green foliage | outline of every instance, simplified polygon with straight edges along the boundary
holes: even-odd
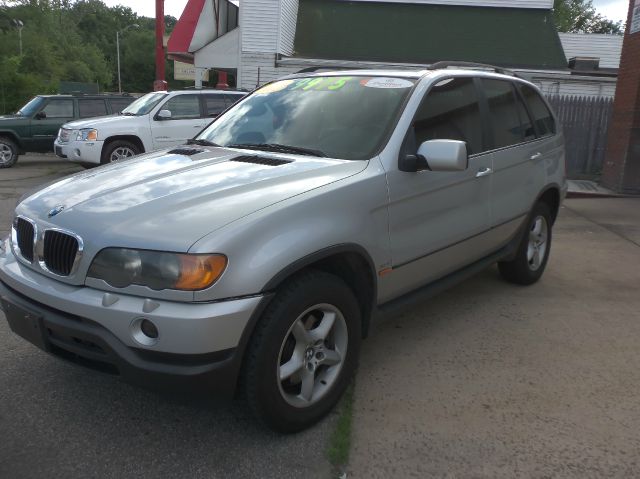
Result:
[[[155,19],[139,17],[128,7],[120,6],[109,8],[100,0],[10,0],[0,4],[0,114],[15,111],[35,94],[56,93],[59,81],[69,81],[97,83],[100,91],[117,91],[117,71],[116,32],[120,31],[120,52],[123,91],[142,93],[151,91],[155,77]],[[12,24],[12,19],[20,19],[24,24],[22,31],[22,44],[23,56],[19,54],[19,32]],[[171,80],[172,62],[167,61],[166,66],[170,87],[175,88],[183,87],[184,83]],[[175,26],[176,18],[166,16],[165,21],[168,31]],[[123,29],[136,23],[138,28]]]
[[[612,21],[601,15],[595,9],[591,0],[554,0],[554,19],[559,32],[622,34],[624,33],[624,26],[621,21],[617,22]]]

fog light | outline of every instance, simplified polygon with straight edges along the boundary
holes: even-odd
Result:
[[[130,331],[133,338],[139,344],[146,346],[152,346],[157,343],[159,336],[159,331],[156,325],[152,321],[145,318],[140,317],[133,320],[130,326]]]
[[[146,335],[148,337],[152,339],[156,339],[158,336],[158,332],[157,328],[151,321],[147,319],[143,319],[140,326],[142,333]]]

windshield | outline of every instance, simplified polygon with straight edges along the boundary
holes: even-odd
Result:
[[[150,112],[162,99],[166,97],[167,93],[158,92],[153,93],[149,93],[139,98],[133,102],[122,111],[123,115],[137,116],[144,115]]]
[[[31,116],[37,112],[40,108],[43,102],[44,102],[44,98],[37,96],[32,99],[17,112],[18,115],[25,116]]]
[[[336,158],[357,160],[368,159],[375,154],[377,149],[391,127],[400,108],[416,81],[402,78],[351,76],[344,77],[326,76],[276,81],[263,87],[221,116],[196,138],[223,146],[247,147],[274,151],[303,152]]]

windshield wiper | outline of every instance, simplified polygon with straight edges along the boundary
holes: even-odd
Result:
[[[213,142],[203,139],[189,139],[189,140],[185,143],[189,145],[193,144],[203,146],[221,147],[217,144]]]
[[[245,144],[235,144],[227,145],[227,147],[234,148],[238,148],[253,149],[273,152],[288,153],[312,156],[321,157],[328,157],[325,153],[319,150],[273,143],[247,143]]]
[[[130,112],[121,112],[122,115],[127,116],[137,116],[137,114]]]

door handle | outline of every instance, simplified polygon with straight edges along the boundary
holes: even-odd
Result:
[[[493,173],[493,171],[492,169],[487,167],[488,168],[484,168],[478,171],[477,172],[475,176],[476,176],[476,178],[487,176]]]
[[[536,152],[536,153],[530,156],[530,160],[534,161],[542,157],[542,153],[538,152]]]

